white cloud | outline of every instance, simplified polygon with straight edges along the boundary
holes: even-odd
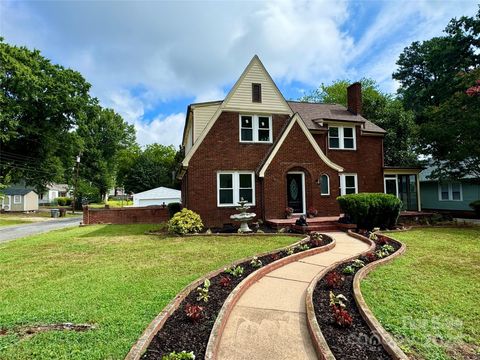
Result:
[[[179,113],[161,117],[157,117],[149,123],[138,121],[135,124],[137,135],[140,145],[146,145],[154,142],[168,145],[172,144],[178,147],[182,141],[183,130],[185,118],[185,113]]]

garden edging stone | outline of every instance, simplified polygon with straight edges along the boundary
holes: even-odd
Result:
[[[335,360],[335,357],[331,351],[324,337],[316,318],[313,300],[313,293],[317,284],[326,274],[339,265],[352,260],[363,254],[367,253],[375,249],[375,243],[372,241],[349,230],[347,234],[371,246],[366,251],[338,261],[327,267],[317,274],[312,280],[307,288],[306,299],[307,326],[312,340],[313,345],[317,353],[317,356],[322,360]]]
[[[354,298],[360,312],[360,313],[371,329],[379,338],[385,350],[396,360],[407,360],[409,359],[396,343],[392,336],[387,332],[376,318],[366,303],[361,292],[361,281],[373,270],[379,266],[390,262],[397,257],[403,254],[406,250],[406,245],[396,240],[389,237],[382,233],[382,235],[393,241],[400,243],[401,247],[394,253],[387,257],[368,264],[356,273],[353,280],[353,288]]]
[[[205,281],[205,279],[209,279],[222,273],[225,267],[237,265],[247,261],[252,260],[253,256],[237,260],[229,264],[211,272],[199,278],[188,285],[179,292],[170,302],[154,319],[147,327],[141,336],[131,348],[128,354],[126,355],[125,360],[139,360],[148,347],[153,338],[159,331],[168,319],[188,295]],[[276,253],[283,250],[296,246],[309,239],[309,236],[303,238],[291,245],[256,255],[259,257]],[[327,245],[298,253],[289,256],[275,261],[277,262],[311,251],[322,249],[332,245],[332,243],[327,244]],[[275,264],[275,262],[265,266],[266,267]],[[250,276],[261,270],[262,268],[250,275]],[[331,248],[335,247],[333,241],[333,245]]]
[[[335,247],[336,243],[335,239],[331,238],[331,242],[326,245],[308,250],[285,257],[267,265],[254,272],[247,277],[239,284],[238,284],[225,301],[217,317],[209,339],[205,355],[205,360],[217,360],[217,352],[225,325],[235,305],[248,288],[249,288],[256,282],[267,274],[286,265],[307,257],[331,250]],[[325,236],[329,235],[321,234]]]

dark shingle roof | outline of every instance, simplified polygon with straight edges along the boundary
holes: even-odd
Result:
[[[28,188],[19,188],[9,187],[11,188],[7,188],[2,191],[5,195],[25,195],[33,191],[35,192],[34,189]]]
[[[319,124],[323,121],[338,121],[355,122],[363,124],[362,129],[367,132],[378,133],[385,133],[385,130],[374,124],[360,115],[355,115],[348,111],[346,107],[336,104],[311,103],[303,102],[287,101],[293,112],[298,112],[305,123],[310,130],[322,129],[323,127]]]

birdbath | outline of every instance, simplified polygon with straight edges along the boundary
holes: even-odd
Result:
[[[240,212],[239,214],[235,214],[230,216],[231,219],[237,222],[240,222],[240,225],[239,232],[244,233],[249,233],[253,231],[248,227],[248,222],[252,220],[252,219],[256,217],[256,213],[247,213],[247,211],[250,207],[245,205],[249,202],[242,198],[241,199],[238,203],[240,206],[235,209]]]

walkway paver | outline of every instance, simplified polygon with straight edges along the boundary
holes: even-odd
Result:
[[[306,290],[311,280],[326,267],[336,262],[358,254],[368,249],[368,245],[342,232],[327,233],[337,241],[336,245],[332,250],[304,258],[300,260],[286,265],[267,274],[246,290],[234,307],[226,323],[218,349],[217,358],[221,360],[289,359],[317,359],[316,354],[308,332],[305,305]]]

